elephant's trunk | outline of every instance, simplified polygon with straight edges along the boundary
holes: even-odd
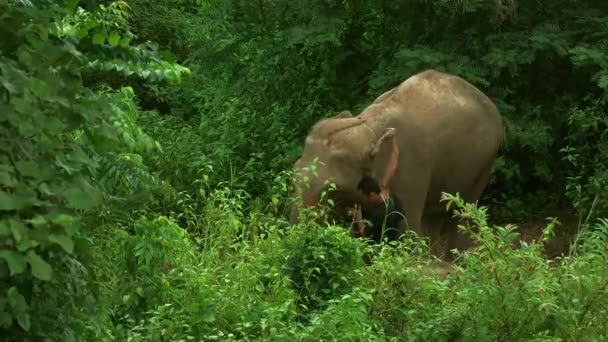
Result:
[[[289,214],[288,221],[290,225],[292,225],[296,224],[298,219],[299,213],[299,211],[295,205],[291,205],[289,212]]]
[[[303,195],[297,196],[302,199],[302,204],[303,208],[309,208],[313,209],[319,206],[320,202],[319,196],[312,193],[308,193]],[[293,224],[297,223],[300,211],[296,203],[292,203],[289,210],[289,224]]]

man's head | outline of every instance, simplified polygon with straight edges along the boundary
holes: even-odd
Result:
[[[377,181],[373,178],[369,176],[364,176],[358,184],[357,189],[361,191],[365,198],[368,203],[376,203],[383,200],[380,195],[381,191],[380,187]]]

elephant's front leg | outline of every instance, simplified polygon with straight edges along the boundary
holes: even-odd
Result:
[[[426,230],[424,224],[422,220],[424,209],[424,197],[420,199],[420,196],[414,196],[414,192],[402,191],[398,194],[400,198],[402,203],[402,213],[405,218],[405,230],[414,231],[417,235],[422,236],[426,236]]]
[[[428,210],[423,216],[422,220],[425,234],[429,239],[431,255],[432,254],[437,257],[442,258],[446,257],[449,252],[445,239],[442,239],[442,232],[446,225],[449,218],[446,214],[436,210]]]
[[[413,231],[421,237],[426,235],[425,227],[422,220],[424,211],[428,182],[421,182],[416,184],[407,182],[410,184],[397,184],[391,185],[390,191],[395,191],[401,200],[402,204],[402,213],[406,219],[405,229],[408,230]]]

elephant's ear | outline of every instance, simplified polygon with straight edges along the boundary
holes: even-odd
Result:
[[[386,132],[375,142],[371,145],[368,151],[368,157],[372,160],[374,160],[376,156],[379,152],[381,148],[383,143],[387,138],[389,136],[390,132]]]
[[[343,111],[337,115],[336,114],[336,118],[349,118],[353,116],[351,112],[347,110],[345,111]]]

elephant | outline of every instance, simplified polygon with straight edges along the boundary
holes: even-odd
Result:
[[[297,199],[306,207],[318,207],[329,180],[336,186],[331,192],[331,198],[335,201],[334,217],[346,218],[347,209],[353,205],[361,202],[361,196],[355,188],[364,175],[382,175],[387,162],[389,149],[382,139],[388,127],[395,128],[399,150],[398,169],[389,184],[389,189],[401,198],[408,229],[435,241],[443,230],[448,232],[448,250],[458,246],[459,240],[465,250],[471,241],[463,243],[455,224],[440,200],[442,192],[457,193],[467,202],[478,202],[487,186],[504,137],[504,123],[498,108],[483,92],[461,77],[432,69],[427,69],[411,76],[378,97],[358,115],[345,111],[333,117],[321,119],[312,126],[305,140],[302,155],[293,166],[296,175],[293,183]],[[289,221],[297,222],[299,211],[295,205],[291,209]]]

